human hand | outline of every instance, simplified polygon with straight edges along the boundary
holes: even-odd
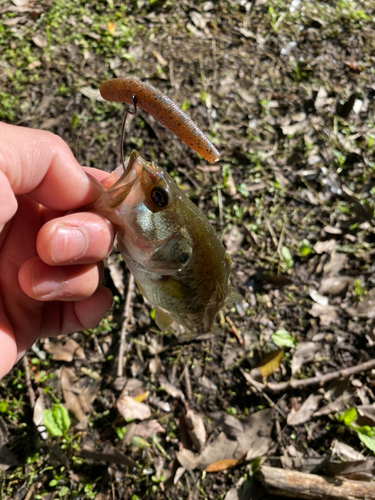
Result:
[[[69,148],[61,138],[48,132],[9,125],[0,123],[0,378],[6,374],[23,354],[38,338],[70,333],[95,326],[111,305],[112,293],[101,285],[103,270],[102,260],[108,255],[112,247],[114,236],[113,226],[102,216],[89,212],[66,213],[94,202],[101,195],[102,187],[88,176],[77,162]],[[100,170],[85,169],[99,181],[108,175]]]

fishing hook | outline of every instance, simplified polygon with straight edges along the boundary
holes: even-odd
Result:
[[[125,168],[124,155],[124,145],[125,131],[125,127],[126,121],[128,114],[133,115],[135,115],[137,111],[137,99],[136,95],[132,95],[131,99],[133,103],[133,111],[126,111],[123,118],[122,123],[120,135],[120,157],[122,168],[123,166],[124,173],[128,173],[132,167],[132,162],[129,162],[127,169]]]

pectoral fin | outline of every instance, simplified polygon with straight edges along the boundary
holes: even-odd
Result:
[[[155,250],[148,261],[146,266],[148,270],[164,275],[170,275],[182,270],[189,262],[193,251],[192,245],[185,237],[173,236]]]
[[[156,308],[155,313],[155,321],[157,325],[162,331],[167,329],[173,322],[174,321],[170,314],[166,311],[160,308]]]

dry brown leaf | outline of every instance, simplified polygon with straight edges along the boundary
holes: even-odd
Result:
[[[74,386],[78,379],[72,370],[63,366],[60,372],[60,379],[61,387],[65,403],[66,408],[71,412],[81,425],[80,426],[81,430],[86,428],[87,424],[87,419],[80,400],[76,393],[81,391]]]
[[[233,225],[228,233],[227,232],[224,238],[224,243],[228,254],[231,255],[238,253],[239,249],[240,249],[245,237],[240,230],[237,225]]]
[[[342,269],[345,265],[345,264],[348,259],[348,255],[343,253],[338,253],[334,250],[331,255],[329,260],[324,266],[323,271],[325,276],[334,276],[338,274]]]
[[[363,300],[352,306],[345,311],[351,316],[356,316],[360,318],[373,319],[375,318],[375,287],[369,291],[367,295],[363,297]]]
[[[71,338],[68,338],[63,341],[55,343],[55,344],[51,342],[45,343],[45,348],[52,356],[52,360],[60,361],[71,362],[75,357],[79,359],[86,359],[84,352],[82,348],[76,341]]]
[[[190,12],[190,16],[192,21],[196,27],[200,29],[204,29],[209,21],[210,20],[197,11],[194,11],[194,10]]]
[[[330,253],[332,252],[336,245],[336,240],[332,239],[331,240],[321,241],[316,242],[313,248],[314,250],[317,254]]]
[[[121,297],[124,298],[125,285],[124,284],[125,280],[124,279],[124,270],[120,263],[116,254],[112,254],[108,256],[108,257],[106,262],[110,273],[111,278]]]
[[[133,431],[133,435],[134,435],[147,439],[153,435],[154,435],[160,432],[164,433],[165,429],[161,426],[157,420],[147,420],[134,425]]]
[[[123,396],[121,394],[117,401],[116,405],[119,412],[127,421],[138,419],[139,420],[145,420],[151,417],[151,410],[146,404],[135,401],[132,397],[128,396]]]
[[[195,448],[199,452],[203,448],[206,442],[207,437],[203,419],[203,417],[189,408],[184,416],[184,420],[188,433]]]
[[[162,370],[162,364],[160,358],[156,354],[155,358],[150,361],[149,366],[150,373],[155,374],[157,374],[161,372]]]
[[[337,456],[348,461],[365,460],[365,456],[361,453],[356,450],[352,447],[345,443],[335,440],[332,450],[332,456]]]
[[[36,427],[43,424],[43,412],[45,408],[44,400],[42,395],[36,399],[36,400],[33,413],[33,421]]]
[[[32,40],[36,46],[42,48],[46,48],[48,45],[48,41],[46,37],[40,34],[38,34],[33,37],[32,36]]]
[[[357,406],[357,410],[360,416],[364,417],[370,421],[366,424],[368,425],[375,426],[375,404],[371,404],[373,405],[361,405]]]
[[[354,282],[354,278],[346,276],[337,276],[333,277],[329,277],[322,280],[319,290],[319,293],[324,294],[335,296],[345,293],[348,289]]]
[[[237,447],[237,441],[228,439],[222,431],[215,440],[208,444],[202,452],[198,455],[191,451],[185,448],[176,453],[176,456],[181,465],[188,470],[192,470],[196,468],[200,469],[204,469],[212,463],[219,460],[232,459]]]
[[[87,97],[90,99],[94,99],[98,101],[103,101],[103,98],[102,98],[98,89],[87,86],[84,86],[80,88],[80,92],[86,97]]]
[[[316,303],[314,303],[312,307],[308,312],[314,317],[318,317],[320,321],[320,326],[328,326],[337,319],[337,307],[329,305],[325,306],[322,306]]]
[[[260,372],[263,377],[267,377],[275,372],[279,370],[282,359],[284,354],[284,350],[279,350],[271,353],[263,359],[260,363],[257,368]]]
[[[237,465],[241,462],[239,459],[223,459],[225,460],[220,460],[213,463],[206,467],[206,472],[217,472],[222,471],[228,469]]]
[[[314,413],[317,409],[320,403],[324,396],[319,395],[311,394],[307,399],[300,407],[296,412],[292,412],[288,414],[287,419],[287,425],[297,425],[308,422],[311,418]]]
[[[209,416],[221,430],[223,430],[228,437],[234,439],[239,439],[243,436],[244,432],[244,428],[240,420],[234,416],[224,413],[219,412],[209,413]]]
[[[301,342],[296,348],[292,358],[291,367],[293,375],[299,371],[304,364],[314,360],[315,354],[319,350],[319,345],[313,342]]]
[[[235,456],[237,458],[241,458],[244,453],[246,453],[246,460],[249,461],[264,456],[268,451],[272,445],[272,440],[271,435],[273,426],[274,410],[269,408],[264,410],[259,411],[253,414],[242,421],[244,428],[244,435],[237,438],[238,446]]]
[[[185,397],[183,392],[168,381],[165,376],[161,375],[159,377],[159,383],[163,390],[169,394],[171,396],[175,398],[180,399],[183,401],[185,400]]]

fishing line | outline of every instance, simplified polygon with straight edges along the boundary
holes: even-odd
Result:
[[[132,167],[132,163],[130,161],[126,170],[126,167],[125,169],[124,154],[124,147],[125,131],[125,127],[126,121],[128,114],[133,115],[137,114],[137,99],[135,95],[134,94],[131,98],[133,103],[133,111],[126,111],[123,118],[121,127],[120,138],[120,157],[122,168],[123,166],[124,173],[128,174]]]

